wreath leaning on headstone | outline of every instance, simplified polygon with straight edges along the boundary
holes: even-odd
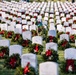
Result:
[[[28,51],[29,49],[29,52],[37,54],[41,54],[43,50],[43,46],[39,44],[35,44],[37,43],[33,44],[30,45]]]
[[[27,39],[25,41],[23,38],[17,42],[24,47],[28,47],[32,44],[31,40]]]
[[[76,60],[70,59],[68,59],[66,60],[60,64],[60,69],[62,73],[70,73],[68,74],[72,73],[70,74],[76,74]]]
[[[14,34],[12,37],[12,41],[14,42],[18,42],[22,39],[22,35],[20,34]]]
[[[13,31],[10,31],[6,32],[4,36],[6,37],[4,38],[13,38],[11,37],[15,34],[14,33]]]
[[[9,54],[9,49],[10,48],[1,46],[0,49],[0,58],[7,58]]]
[[[59,50],[63,50],[67,48],[70,48],[70,44],[66,39],[62,39],[64,40],[59,41],[58,46]]]
[[[56,51],[52,49],[48,49],[45,53],[44,55],[43,53],[43,57],[44,61],[52,61],[57,62],[59,58],[58,59],[58,55],[57,51]]]
[[[14,54],[10,56],[6,59],[5,58],[4,67],[5,67],[9,69],[12,68],[10,69],[14,69],[19,66],[20,66],[21,62],[20,59],[20,55],[18,54]]]
[[[46,40],[47,44],[49,42],[53,42],[57,43],[57,41],[58,41],[56,37],[52,36],[48,36]]]
[[[15,74],[16,75],[36,75],[35,69],[32,67],[31,68],[29,61],[26,66],[24,68],[20,67],[17,67]]]

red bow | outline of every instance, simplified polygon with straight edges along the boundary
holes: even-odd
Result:
[[[39,48],[39,46],[37,44],[34,49],[35,49],[35,52],[38,52]]]
[[[71,32],[67,32],[65,33],[69,35],[70,33]]]
[[[72,72],[74,69],[74,60],[70,59],[69,59],[67,60],[66,61],[66,69],[67,73],[70,65],[72,68]]]
[[[52,55],[52,51],[51,50],[47,50],[49,51],[46,51],[46,56],[51,56]]]
[[[51,42],[52,42],[54,37],[53,36],[49,36],[50,43]]]
[[[27,74],[29,71],[29,66],[30,64],[29,61],[24,69],[24,74]]]
[[[62,47],[65,47],[67,45],[67,41],[66,40],[62,43]]]
[[[70,38],[73,42],[74,40],[74,35],[71,35]]]
[[[0,52],[0,57],[3,57],[4,55],[4,53],[2,52]]]
[[[16,60],[17,62],[16,58],[12,57],[14,58],[11,58],[9,63],[13,69],[14,66],[15,68]]]

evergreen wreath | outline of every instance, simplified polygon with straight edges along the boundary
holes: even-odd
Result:
[[[23,38],[17,42],[24,47],[30,47],[28,46],[32,44],[31,40],[26,39],[25,41]]]
[[[43,50],[43,46],[39,44],[33,43],[35,44],[32,44],[30,45],[28,50],[30,51],[28,52],[39,54],[41,54]]]
[[[49,50],[44,53],[46,54],[43,54],[43,57],[44,61],[52,61],[57,62],[59,58],[58,59],[58,55],[57,51],[53,50],[54,49],[49,49]]]
[[[46,43],[50,42],[54,42],[57,43],[58,41],[56,37],[52,36],[48,36],[46,40]]]
[[[14,34],[12,37],[12,41],[14,42],[18,42],[22,39],[22,35],[20,34]]]
[[[63,50],[67,48],[70,48],[70,46],[69,42],[65,39],[64,39],[60,41],[59,40],[58,46],[59,50]]]
[[[0,30],[0,35],[2,35],[4,37],[7,31],[3,30],[1,32]]]
[[[12,68],[10,69],[14,69],[19,66],[20,66],[21,62],[20,59],[20,55],[18,54],[14,54],[10,56],[6,59],[5,58],[4,67],[5,67],[9,69]]]
[[[12,37],[14,34],[14,32],[12,31],[8,31],[7,33],[6,31],[5,38],[12,38]]]
[[[9,49],[10,48],[1,46],[0,49],[0,58],[7,58],[9,54]]]
[[[32,67],[31,68],[29,61],[26,66],[24,68],[18,67],[17,68],[15,74],[16,75],[36,75],[35,69]]]
[[[75,43],[75,38],[76,36],[75,35],[71,35],[70,34],[69,39],[71,43]]]
[[[60,67],[61,72],[63,73],[76,74],[76,60],[70,59],[68,59],[63,62],[61,62]]]

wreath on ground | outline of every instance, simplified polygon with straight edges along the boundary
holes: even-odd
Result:
[[[70,34],[69,39],[71,43],[75,43],[75,41],[76,35],[71,35]]]
[[[6,31],[5,38],[12,38],[12,37],[14,34],[14,32],[12,31],[8,31],[7,33]]]
[[[41,54],[43,50],[43,46],[39,44],[32,44],[30,45],[28,51],[29,49],[29,52],[37,54]]]
[[[53,50],[54,49],[50,49],[46,51],[44,55],[43,53],[43,57],[44,61],[52,61],[57,62],[59,58],[58,59],[58,55],[57,51]]]
[[[31,68],[29,61],[26,66],[24,68],[18,67],[17,68],[15,74],[16,75],[36,75],[35,69],[32,67]]]
[[[70,46],[69,42],[65,39],[63,40],[61,40],[58,44],[58,46],[59,50],[63,50],[67,48],[70,48]]]
[[[26,40],[21,39],[20,41],[19,39],[19,44],[23,46],[24,47],[30,47],[28,46],[32,44],[31,40],[26,39]]]
[[[32,37],[37,36],[37,31],[35,30],[31,30],[32,34]]]
[[[12,37],[12,41],[14,42],[18,42],[22,39],[22,35],[20,34],[14,34]]]
[[[20,64],[21,60],[20,62],[20,58],[19,54],[14,54],[12,55],[6,59],[5,60],[4,66],[9,69],[12,68],[10,69],[14,69],[19,66],[20,66],[21,62]]]
[[[76,74],[76,60],[71,59],[67,59],[67,60],[61,63],[60,66],[61,72],[65,73],[69,73],[70,75],[70,73],[74,74],[72,73]]]
[[[4,46],[0,47],[0,58],[7,58],[9,54],[9,48],[7,47],[2,47]]]
[[[46,43],[50,42],[54,42],[57,43],[58,42],[56,37],[52,36],[48,36],[46,40]]]
[[[2,35],[4,37],[7,31],[3,30],[1,32],[0,30],[0,35]]]

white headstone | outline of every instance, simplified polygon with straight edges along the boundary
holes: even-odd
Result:
[[[17,33],[22,34],[22,25],[21,24],[17,24],[15,29],[14,33]]]
[[[30,28],[30,32],[32,30],[36,30],[37,29],[37,25],[31,25]]]
[[[9,47],[10,45],[10,41],[8,40],[0,40],[0,46],[5,46]]]
[[[8,31],[14,31],[14,29],[15,29],[13,25],[9,26],[8,27]]]
[[[65,28],[60,24],[58,25],[57,26],[57,30],[60,32],[64,32],[65,30]]]
[[[9,25],[5,24],[1,24],[1,30],[6,30],[7,32],[7,26]]]
[[[48,24],[47,21],[43,21],[43,25],[47,25]]]
[[[57,46],[58,48],[57,43],[52,42],[50,43],[46,43],[46,50],[51,49],[55,49],[53,50],[57,51]]]
[[[75,28],[76,30],[76,24],[72,24],[72,28]]]
[[[76,34],[76,30],[74,29],[72,29],[71,32],[71,34]]]
[[[26,39],[31,40],[32,35],[31,32],[32,31],[24,31],[22,34],[23,39],[26,40]]]
[[[22,24],[25,24],[26,26],[27,22],[26,20],[22,20]]]
[[[58,64],[54,62],[45,62],[40,64],[39,65],[39,75],[59,75],[58,72]]]
[[[66,32],[71,32],[71,27],[66,27]]]
[[[40,36],[34,36],[32,39],[32,43],[34,43],[42,45],[42,37]]]
[[[20,45],[11,45],[9,48],[9,56],[13,55],[11,54],[16,54],[16,53],[20,55],[21,58],[22,52],[22,46]]]
[[[37,58],[35,54],[29,53],[27,54],[23,54],[21,57],[21,66],[24,68],[27,64],[29,62],[31,66],[35,68],[36,70],[37,68]]]
[[[52,36],[56,37],[56,30],[49,30],[48,32],[48,36]]]
[[[55,26],[54,23],[50,23],[49,31],[50,30],[55,30]]]
[[[74,48],[67,48],[69,49],[65,49],[64,54],[64,58],[67,59],[76,59],[76,49]]]
[[[62,40],[67,39],[65,40],[69,41],[69,35],[67,34],[61,34],[60,36],[60,40]]]

